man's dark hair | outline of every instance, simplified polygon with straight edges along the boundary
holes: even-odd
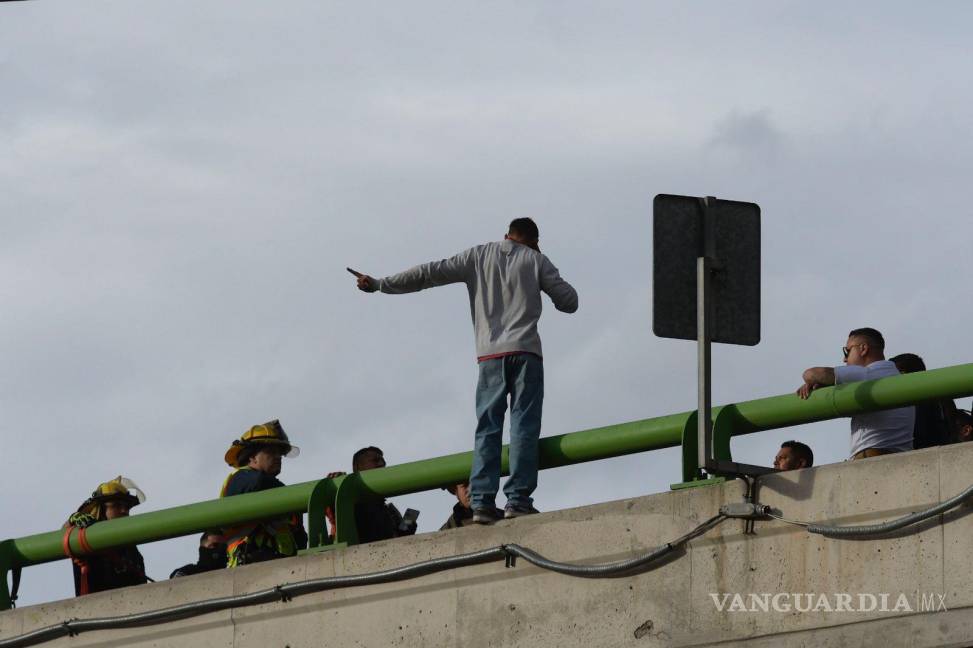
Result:
[[[880,332],[873,328],[865,327],[852,330],[847,337],[861,337],[865,339],[869,345],[874,347],[881,351],[885,349],[885,342],[884,338]]]
[[[793,440],[782,442],[781,447],[791,449],[796,454],[798,458],[804,459],[806,463],[806,467],[813,467],[813,453],[810,447],[804,443]]]
[[[904,374],[925,371],[926,367],[922,358],[916,354],[910,353],[903,353],[889,359],[896,365],[900,373]]]
[[[219,538],[221,542],[225,542],[225,536],[223,532],[219,530],[214,529],[210,529],[203,532],[199,540],[200,544],[206,541],[207,538],[211,537],[215,537]]]
[[[508,235],[513,234],[528,241],[539,241],[539,231],[535,222],[530,218],[525,217],[515,219],[509,224]]]
[[[374,452],[380,455],[384,455],[383,451],[379,448],[373,446],[369,446],[356,451],[353,456],[352,466],[354,472],[359,472],[359,465],[360,461],[364,455],[370,452]]]

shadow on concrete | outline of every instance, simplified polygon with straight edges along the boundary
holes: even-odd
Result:
[[[799,501],[809,500],[813,496],[816,477],[816,467],[788,471],[784,473],[763,476],[758,479],[758,487],[767,489],[791,499]],[[793,475],[798,478],[792,481]]]

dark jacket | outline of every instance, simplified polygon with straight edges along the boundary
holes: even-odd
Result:
[[[465,507],[458,501],[453,508],[453,512],[445,523],[440,527],[440,531],[450,529],[459,528],[472,523],[473,511],[469,508]]]
[[[299,515],[290,516],[257,522],[246,523],[224,530],[227,539],[228,565],[233,566],[240,564],[293,555],[293,553],[283,553],[277,548],[272,527],[278,527],[289,533],[293,538],[294,551],[307,548],[308,536]],[[241,468],[227,478],[221,493],[221,497],[226,497],[276,488],[284,486],[277,478],[257,470]]]
[[[218,545],[211,548],[199,547],[199,560],[195,563],[185,565],[173,571],[170,575],[170,579],[178,577],[182,577],[219,569],[224,569],[227,564],[226,545]]]
[[[948,444],[952,441],[952,429],[956,410],[955,403],[950,399],[940,399],[915,404],[914,448],[918,449]]]
[[[87,594],[134,585],[146,584],[147,580],[143,558],[135,545],[123,547],[101,551],[94,554],[80,557],[83,567],[76,563],[73,564],[75,589],[75,595],[81,595],[83,590],[83,582],[87,580]]]
[[[231,475],[222,494],[224,497],[252,492],[257,492],[273,488],[284,487],[283,483],[275,477],[260,471],[251,469],[240,469]]]
[[[404,532],[398,528],[402,521],[402,515],[393,504],[386,502],[384,498],[359,501],[355,506],[355,519],[360,543],[365,543],[379,541],[407,535],[413,535],[416,531]]]

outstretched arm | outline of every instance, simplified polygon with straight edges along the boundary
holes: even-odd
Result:
[[[403,272],[379,279],[364,274],[356,275],[357,287],[366,292],[380,291],[389,294],[399,294],[419,291],[428,288],[459,282],[466,282],[473,272],[475,257],[475,249],[471,248],[452,257],[438,261],[418,265]]]

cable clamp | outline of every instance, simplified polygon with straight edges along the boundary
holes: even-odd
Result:
[[[80,633],[72,628],[71,624],[75,619],[71,619],[64,621],[61,625],[67,633],[69,637],[74,637]]]
[[[285,603],[292,601],[292,596],[285,592],[282,585],[277,585],[274,589],[280,597],[280,601]]]
[[[746,502],[744,503],[732,503],[722,505],[719,510],[720,514],[728,518],[748,519],[749,520],[766,518],[771,509],[768,505],[756,504]]]

